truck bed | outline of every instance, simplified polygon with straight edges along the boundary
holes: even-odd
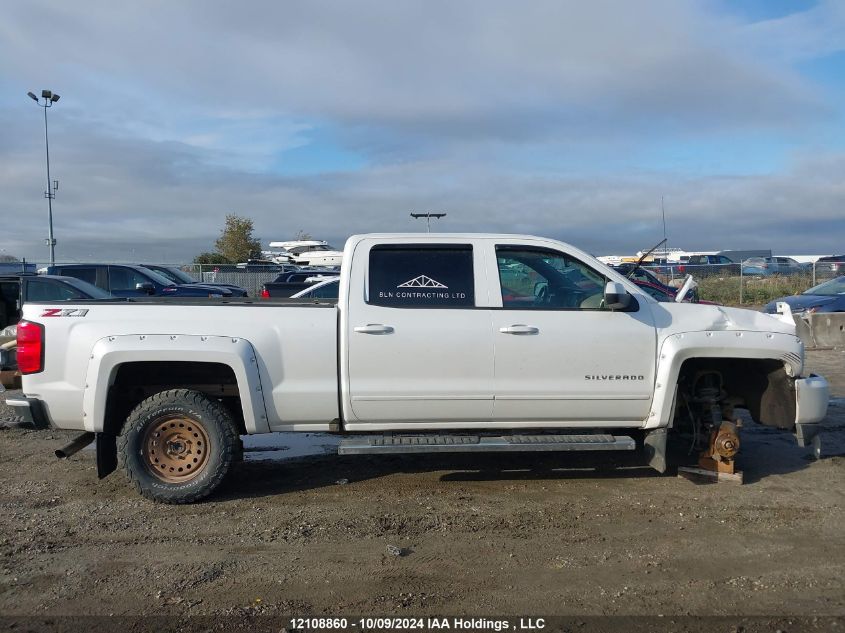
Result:
[[[44,343],[45,370],[40,373],[31,397],[50,392],[49,417],[58,428],[88,430],[98,415],[84,402],[87,384],[112,384],[120,380],[119,369],[111,369],[114,363],[140,353],[150,364],[148,374],[155,379],[155,362],[203,360],[220,363],[234,349],[246,372],[258,369],[254,379],[264,396],[256,399],[255,411],[243,411],[246,419],[254,418],[254,427],[247,423],[247,432],[265,432],[277,430],[328,430],[328,422],[338,418],[337,311],[335,302],[284,300],[257,301],[249,298],[211,300],[207,298],[177,299],[144,298],[128,300],[26,304],[28,318],[44,324],[49,332]]]

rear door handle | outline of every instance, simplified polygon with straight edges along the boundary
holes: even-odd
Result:
[[[366,324],[368,325],[354,326],[353,331],[357,333],[373,334],[377,335],[390,334],[394,332],[394,328],[391,326],[380,324]]]
[[[499,328],[500,333],[519,335],[531,335],[539,333],[539,328],[521,324],[515,324],[515,325]]]

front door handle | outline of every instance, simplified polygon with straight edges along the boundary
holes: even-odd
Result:
[[[357,333],[373,334],[377,335],[390,334],[394,332],[394,328],[391,326],[380,324],[366,324],[368,325],[356,326],[353,327],[353,331]]]
[[[539,333],[539,328],[521,324],[515,324],[515,325],[499,328],[500,333],[519,335],[533,335]]]

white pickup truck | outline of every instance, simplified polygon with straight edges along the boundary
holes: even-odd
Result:
[[[211,494],[241,454],[241,434],[300,431],[341,433],[340,453],[614,450],[641,451],[644,461],[661,472],[667,470],[667,440],[676,440],[707,469],[731,472],[740,443],[733,408],[746,407],[757,422],[795,433],[802,447],[812,441],[827,410],[828,385],[820,376],[803,377],[803,349],[786,305],[775,315],[710,305],[659,303],[585,252],[558,241],[528,236],[460,234],[375,234],[350,237],[345,247],[338,300],[255,302],[249,300],[40,303],[26,304],[18,332],[18,359],[25,396],[6,401],[38,426],[86,431],[63,451],[66,455],[96,440],[98,474],[103,478],[121,464],[142,495],[159,501],[184,504]]]

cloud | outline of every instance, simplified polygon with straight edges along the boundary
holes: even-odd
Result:
[[[751,23],[692,0],[637,2],[460,2],[435,0],[398,2],[251,2],[248,8],[221,1],[72,4],[36,0],[6,8],[0,30],[0,213],[6,221],[0,243],[8,252],[44,257],[45,221],[42,120],[24,92],[48,86],[63,95],[50,117],[54,176],[62,181],[54,212],[60,257],[184,261],[211,246],[227,212],[253,217],[264,242],[289,237],[300,229],[337,242],[353,232],[415,229],[409,211],[446,210],[442,229],[527,232],[568,239],[594,251],[633,251],[658,240],[660,196],[665,194],[671,235],[678,246],[710,249],[741,236],[743,246],[791,250],[798,235],[804,250],[839,250],[829,226],[842,216],[845,194],[840,184],[845,148],[831,144],[829,128],[843,113],[825,89],[803,76],[799,62],[842,49],[843,10],[832,1],[784,18]],[[740,146],[762,158],[771,146],[783,148],[779,169],[718,169],[711,166]],[[697,170],[657,161],[653,155],[666,146],[693,157],[701,150]],[[306,154],[313,167],[296,169],[295,161]]]
[[[757,52],[771,59],[782,59],[790,61],[800,61],[825,56],[845,50],[845,4],[836,0],[824,0],[806,11],[797,12],[776,19],[764,20],[743,26],[740,33]]]
[[[184,262],[211,246],[230,211],[253,218],[262,242],[292,237],[300,229],[338,244],[356,232],[417,231],[423,227],[409,218],[410,211],[445,211],[449,216],[436,224],[438,230],[509,232],[545,235],[570,241],[597,253],[633,252],[658,240],[662,232],[658,201],[665,195],[671,244],[691,249],[772,248],[780,252],[841,250],[839,225],[845,205],[845,153],[796,155],[787,170],[775,174],[680,176],[653,172],[575,175],[516,171],[484,162],[466,163],[459,156],[371,166],[354,171],[291,177],[243,172],[208,164],[198,148],[172,142],[119,140],[83,128],[65,129],[57,152],[62,182],[54,207],[59,258]],[[14,211],[14,221],[4,223],[3,244],[7,251],[43,259],[47,250],[40,245],[46,231],[44,200],[33,192],[43,181],[43,157],[35,147],[19,154],[28,129],[10,134],[11,143],[0,146],[0,164],[16,164],[15,171],[0,171],[0,190],[9,193],[3,208]]]
[[[819,115],[825,109],[814,89],[790,68],[770,66],[738,46],[746,31],[726,19],[707,14],[696,1],[660,0],[642,3],[541,1],[518,7],[502,0],[483,3],[432,1],[389,3],[365,0],[351,4],[309,0],[300,2],[255,2],[248,10],[222,1],[127,5],[96,1],[81,11],[59,2],[18,3],[5,17],[0,36],[16,55],[7,57],[7,74],[20,79],[41,76],[52,66],[75,100],[90,94],[87,107],[106,113],[116,106],[136,128],[154,128],[177,112],[212,118],[222,111],[256,109],[362,127],[367,134],[378,128],[415,137],[537,139],[554,133],[562,138],[595,134],[635,134],[660,129],[680,132],[774,126]],[[772,24],[769,29],[810,34],[818,19],[800,29]],[[137,111],[153,110],[154,120]]]

